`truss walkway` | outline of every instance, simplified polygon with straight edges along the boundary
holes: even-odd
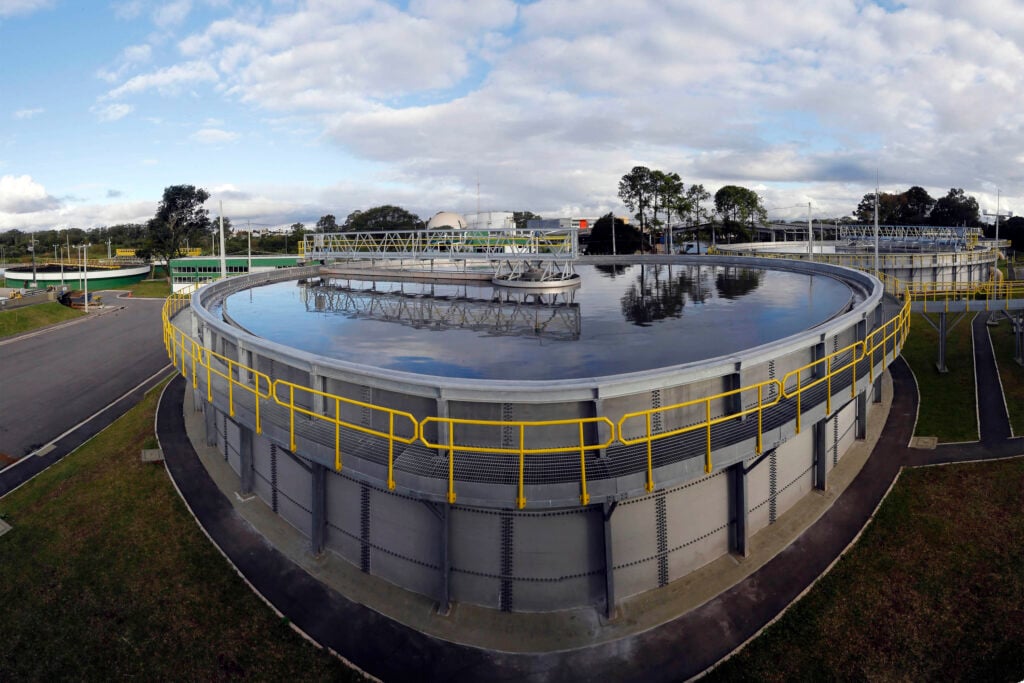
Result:
[[[503,230],[481,229],[445,229],[377,232],[306,234],[302,247],[306,259],[327,262],[350,261],[416,262],[421,270],[425,265],[434,270],[439,263],[459,268],[489,269],[494,272],[494,280],[509,282],[555,282],[577,279],[572,266],[579,256],[578,234],[574,231],[561,229]]]

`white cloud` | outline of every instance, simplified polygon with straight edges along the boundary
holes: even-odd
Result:
[[[373,166],[375,174],[330,185],[330,193],[291,204],[267,189],[261,195],[240,181],[241,192],[267,198],[248,207],[332,207],[336,214],[378,203],[401,203],[428,215],[439,208],[474,209],[479,177],[482,208],[596,212],[619,207],[617,179],[635,163],[679,171],[687,183],[701,182],[712,191],[726,182],[760,188],[773,207],[812,202],[816,210],[848,213],[873,185],[875,168],[893,191],[917,183],[940,195],[952,185],[976,194],[999,186],[1024,200],[1024,176],[1016,159],[1024,147],[1024,113],[1017,105],[1024,88],[1024,16],[1015,0],[994,0],[975,6],[952,0],[922,0],[883,7],[868,0],[720,0],[714,3],[623,0],[541,0],[520,4],[506,0],[310,1],[224,7],[221,17],[178,42],[179,62],[154,64],[154,51],[141,44],[126,48],[108,72],[114,84],[101,103],[153,92],[172,96],[205,84],[231,104],[265,110],[272,126],[313,131],[304,137],[333,144],[341,161]],[[199,110],[188,119],[201,122],[189,139],[199,145],[226,144],[240,139],[223,122],[243,120],[213,109]],[[160,5],[121,4],[119,10],[159,18],[167,32],[199,17],[187,1]],[[167,112],[167,130],[181,118]]]
[[[46,111],[42,108],[27,108],[23,109],[17,110],[11,115],[16,119],[30,119]]]
[[[130,114],[134,110],[134,106],[121,103],[116,103],[104,106],[97,106],[92,108],[93,112],[101,122],[111,122],[119,120]]]
[[[4,214],[24,214],[54,209],[60,206],[60,201],[49,195],[43,186],[27,175],[16,176],[12,175],[2,175],[0,179],[0,217]]]
[[[31,13],[38,10],[51,7],[53,4],[53,0],[0,0],[0,17],[30,14]]]
[[[135,76],[107,93],[106,98],[115,99],[128,95],[153,90],[165,95],[177,94],[182,88],[200,83],[216,82],[218,78],[216,71],[209,64],[199,61],[193,61],[164,68],[151,73]]]
[[[175,0],[171,2],[158,6],[154,12],[153,17],[154,23],[161,28],[172,28],[177,26],[184,22],[192,8],[192,4],[191,0]]]
[[[220,144],[232,142],[240,137],[237,133],[215,128],[204,128],[197,131],[190,136],[190,139],[201,144]]]

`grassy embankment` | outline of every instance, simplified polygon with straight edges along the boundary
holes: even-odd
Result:
[[[915,436],[935,436],[942,442],[977,441],[978,435],[971,322],[974,313],[970,313],[947,334],[946,362],[948,373],[940,373],[936,368],[938,353],[938,332],[919,313],[912,316],[911,331],[902,354],[914,372],[922,398],[915,432]],[[949,314],[950,323],[955,319],[955,315]],[[937,316],[932,316],[933,322],[937,322]]]
[[[219,680],[241,678],[268,680],[356,680],[356,676],[339,661],[305,641],[251,592],[197,527],[174,490],[162,466],[140,463],[140,448],[151,441],[157,392],[153,392],[110,428],[29,483],[0,500],[0,516],[14,528],[0,539],[0,625],[0,680],[103,680],[130,678],[154,680]]]
[[[1014,360],[1015,343],[1012,328],[1008,320],[1002,319],[998,325],[989,329],[1002,383],[1012,429],[1014,434],[1018,436],[1024,435],[1024,368]]]
[[[0,338],[33,330],[44,326],[61,322],[82,316],[84,312],[78,311],[54,302],[46,303],[0,311]]]
[[[1024,676],[1024,548],[1019,541],[1024,535],[1024,458],[1006,461],[906,470],[859,541],[806,596],[755,641],[704,679],[710,681],[867,680],[1021,680]],[[922,405],[918,433],[935,434],[948,441],[977,439],[969,320],[964,319],[949,337],[948,376],[935,372],[936,334],[923,320],[916,320],[905,353],[919,379]],[[1013,340],[1007,324],[1002,323],[993,337],[1010,405],[1024,405],[1024,370],[1012,362]],[[1024,421],[1018,406],[1015,425]]]
[[[171,287],[169,281],[165,279],[156,279],[154,280],[145,280],[120,288],[130,291],[133,297],[148,298],[165,298],[171,294]]]

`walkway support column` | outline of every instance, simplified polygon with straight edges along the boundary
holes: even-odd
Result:
[[[609,619],[613,619],[615,615],[615,594],[613,548],[613,542],[611,518],[617,505],[617,501],[605,501],[602,506],[604,550],[605,567],[604,565],[606,600],[606,612],[605,616]]]
[[[730,524],[730,534],[729,543],[731,552],[745,558],[749,552],[748,494],[747,471],[742,461],[736,463],[728,468],[728,479],[729,495],[728,500]]]
[[[936,364],[937,370],[941,373],[947,373],[948,369],[946,365],[946,345],[948,328],[947,319],[947,314],[944,312],[939,313],[938,336],[938,358]]]
[[[239,425],[240,440],[239,445],[240,467],[240,488],[239,493],[243,496],[248,496],[253,492],[254,482],[254,434],[252,430],[244,425]]]
[[[310,535],[311,541],[311,550],[314,555],[320,555],[324,551],[326,526],[326,469],[323,465],[311,461],[311,531]]]
[[[827,468],[826,427],[828,423],[828,419],[824,419],[814,423],[812,436],[813,442],[814,489],[822,491],[827,490]]]

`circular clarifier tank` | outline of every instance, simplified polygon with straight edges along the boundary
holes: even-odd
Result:
[[[577,265],[580,286],[567,290],[527,292],[485,284],[374,281],[325,277],[304,282],[286,281],[248,289],[229,296],[223,305],[232,322],[259,337],[311,353],[366,366],[425,375],[492,380],[556,380],[606,376],[702,362],[780,340],[814,327],[848,310],[864,295],[847,282],[823,273],[725,265],[637,264],[627,265]]]

